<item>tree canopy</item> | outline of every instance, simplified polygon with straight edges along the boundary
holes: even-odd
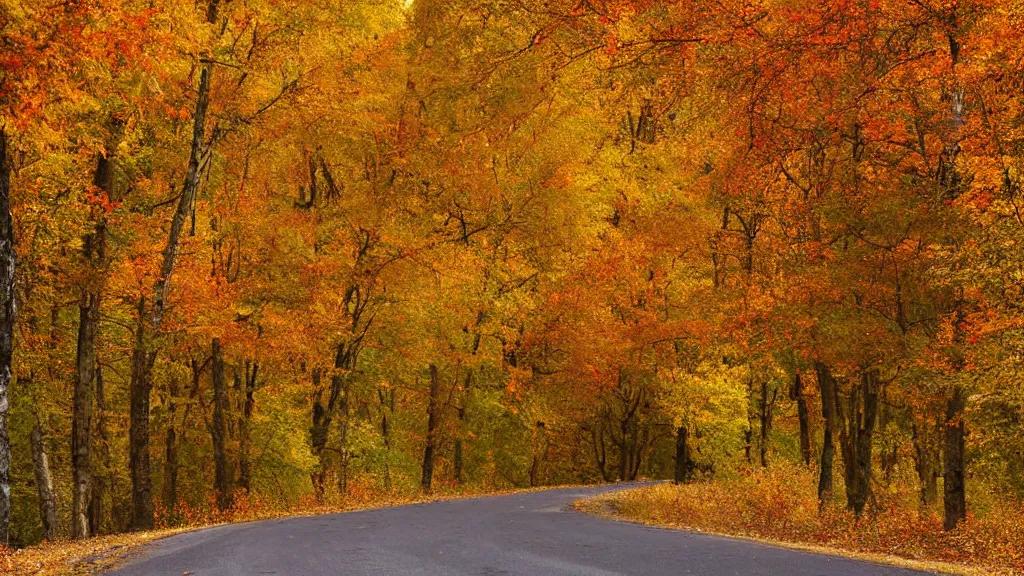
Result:
[[[689,481],[774,465],[817,469],[819,498],[863,514],[883,495],[909,489],[925,510],[940,509],[948,529],[967,519],[977,486],[1014,498],[1024,497],[1024,211],[1023,4],[991,0],[497,1],[122,0],[3,1],[0,17],[0,496],[0,541],[15,545],[183,523],[191,513],[222,513],[258,502],[331,502],[351,496],[468,487],[500,488],[650,477]]]

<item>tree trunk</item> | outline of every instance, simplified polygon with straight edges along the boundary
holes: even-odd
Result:
[[[886,487],[891,486],[895,469],[899,459],[899,448],[902,438],[898,440],[890,438],[886,432],[893,420],[895,411],[886,398],[884,389],[881,389],[878,423],[878,428],[882,435],[882,441],[879,450],[879,464]]]
[[[329,411],[324,406],[322,402],[321,377],[321,371],[318,367],[312,370],[312,384],[314,391],[312,410],[312,421],[310,431],[311,452],[318,460],[318,468],[311,473],[311,481],[317,502],[322,504],[325,496],[325,483],[328,464],[325,451],[330,424],[332,419]]]
[[[177,206],[173,215],[167,243],[163,252],[163,259],[155,290],[153,321],[154,329],[158,330],[161,323],[179,246],[180,236],[192,207],[200,178],[200,162],[203,151],[205,135],[205,126],[209,102],[213,68],[213,63],[207,60],[202,64],[195,108],[189,161],[186,174]],[[219,0],[210,0],[208,7],[207,20],[211,25],[216,21]]]
[[[537,421],[535,428],[535,432],[532,440],[532,453],[531,466],[529,472],[529,481],[530,487],[536,487],[541,485],[541,470],[542,464],[546,459],[549,451],[550,441],[547,434],[546,425],[543,421]]]
[[[797,373],[794,378],[793,393],[793,398],[797,404],[797,408],[799,427],[799,434],[801,455],[805,465],[810,467],[812,459],[812,451],[810,437],[808,408],[801,375]]]
[[[259,367],[259,363],[247,361],[245,367],[245,380],[244,401],[241,418],[239,422],[239,475],[238,486],[245,489],[247,493],[251,491],[250,446],[251,423],[254,406],[254,395]]]
[[[433,477],[435,452],[436,432],[439,422],[439,406],[440,384],[437,366],[432,363],[429,367],[430,387],[429,391],[428,418],[426,440],[422,465],[421,485],[425,491],[430,492]]]
[[[944,464],[943,468],[944,490],[944,530],[954,530],[958,524],[966,519],[965,476],[965,424],[964,420],[965,398],[965,391],[961,384],[956,382],[946,404],[944,427]],[[965,318],[962,292],[956,306],[953,337],[954,344],[958,346],[958,350],[951,359],[955,377],[959,376],[965,368],[965,362],[959,348],[963,346],[965,340],[963,326]],[[960,92],[958,96],[962,99],[964,93]]]
[[[6,132],[0,126],[0,544],[7,544],[9,540],[9,523],[11,504],[10,469],[11,455],[7,425],[9,409],[9,401],[8,392],[11,380],[11,362],[13,347],[15,308],[15,279],[16,253],[14,243],[13,220],[10,208],[10,162],[7,151],[8,142]]]
[[[313,369],[313,396],[311,438],[311,450],[318,459],[320,466],[313,473],[311,478],[318,503],[323,501],[326,480],[329,463],[327,459],[326,448],[330,426],[340,401],[344,417],[341,427],[343,434],[347,435],[349,391],[349,375],[356,367],[363,335],[355,335],[355,327],[358,323],[360,312],[352,316],[353,333],[351,338],[340,342],[337,346],[334,362],[335,372],[332,376],[326,406],[323,402],[323,390],[320,383],[321,379],[320,369]],[[339,481],[343,484],[347,481],[344,475],[348,471],[347,438],[342,438],[342,476]],[[350,287],[350,293],[357,289]]]
[[[966,512],[964,464],[965,439],[964,408],[965,401],[963,387],[956,385],[947,403],[945,416],[944,437],[945,458],[944,465],[944,529],[951,530],[966,519]]]
[[[919,501],[922,509],[929,509],[938,501],[937,482],[939,474],[939,439],[942,433],[941,416],[933,430],[933,426],[926,421],[919,425],[916,421],[911,424],[912,439],[914,450],[915,468],[919,481]]]
[[[462,484],[463,480],[463,441],[461,437],[457,437],[454,442],[453,465],[453,479],[456,484]],[[460,421],[463,419],[464,409],[459,408],[458,412]]]
[[[619,446],[618,475],[618,480],[623,481],[627,480],[627,475],[628,465],[627,461],[629,457],[627,445],[628,424],[628,420],[623,420],[620,424],[621,442]]]
[[[759,458],[762,468],[768,468],[768,461],[767,452],[770,432],[773,424],[774,407],[777,397],[778,389],[772,388],[769,392],[769,385],[766,378],[761,385],[761,394],[759,410],[760,437],[759,442]]]
[[[395,401],[394,389],[386,390],[378,386],[378,397],[381,408],[381,432],[385,450],[384,473],[384,484],[386,492],[392,490],[392,482],[390,464],[391,439],[389,414],[393,415],[394,411]]]
[[[44,538],[50,542],[56,538],[57,522],[56,501],[54,495],[54,488],[41,425],[37,418],[32,430],[30,439],[34,469],[39,501],[40,515],[44,533]]]
[[[863,412],[861,420],[861,427],[857,435],[857,456],[856,461],[859,487],[856,501],[853,504],[854,511],[859,516],[863,511],[865,505],[871,493],[873,435],[879,406],[879,375],[877,370],[869,370],[862,375]]]
[[[155,360],[155,354],[149,350],[146,340],[146,302],[144,296],[139,299],[137,306],[138,322],[136,327],[135,346],[132,356],[130,387],[130,426],[129,430],[130,464],[130,473],[132,485],[132,530],[152,530],[155,522],[150,469],[149,434],[150,392],[152,385],[152,367]]]
[[[100,471],[93,470],[93,491],[90,503],[90,532],[94,535],[100,534],[102,530],[104,514],[104,500],[107,489],[107,475],[110,469],[109,454],[109,442],[106,428],[105,413],[106,409],[104,385],[101,365],[97,364],[95,372],[95,387],[96,404],[95,408],[96,424],[96,446],[94,450],[100,463]]]
[[[165,459],[163,493],[162,497],[164,507],[169,517],[173,520],[176,516],[178,468],[177,415],[177,401],[180,393],[178,379],[173,373],[169,376],[168,385],[168,404],[167,411],[168,423],[165,440]]]
[[[819,503],[824,503],[829,498],[833,491],[833,476],[834,444],[833,433],[835,425],[836,398],[835,383],[830,371],[826,365],[820,362],[815,362],[815,368],[819,387],[822,406],[823,428],[823,439],[818,488]]]
[[[753,465],[753,445],[754,419],[753,410],[750,404],[753,404],[754,385],[753,376],[749,376],[747,384],[748,398],[747,421],[747,425],[743,432],[744,438],[744,456],[748,465]]]
[[[644,454],[644,450],[648,445],[651,439],[649,430],[645,427],[641,430],[634,431],[634,451],[635,455],[630,473],[630,480],[634,481],[638,478]]]
[[[846,404],[847,413],[837,410],[839,416],[841,435],[840,443],[842,448],[846,483],[847,507],[854,512],[857,517],[861,515],[871,494],[871,474],[873,437],[878,410],[879,388],[879,377],[877,369],[869,369],[861,373],[859,385],[853,387]]]
[[[98,331],[105,255],[106,233],[105,215],[101,209],[94,214],[95,221],[94,230],[83,238],[83,257],[87,270],[86,279],[81,289],[79,305],[79,324],[77,338],[76,367],[73,398],[72,433],[72,536],[77,539],[90,536],[89,508],[92,496],[92,482],[90,456],[93,401],[93,385],[97,360],[95,350]],[[115,200],[114,181],[113,147],[108,146],[106,153],[98,155],[93,184],[108,195],[108,199]]]
[[[688,428],[684,425],[677,427],[676,436],[675,469],[674,474],[674,484],[689,483],[692,479],[694,467],[688,441]]]
[[[152,498],[152,480],[150,476],[149,437],[149,398],[152,388],[152,369],[157,353],[151,349],[152,344],[146,336],[145,315],[145,297],[139,297],[139,322],[133,354],[131,382],[130,460],[133,500],[133,528],[137,530],[152,529],[154,525],[154,508]],[[167,297],[179,247],[180,236],[192,207],[199,182],[200,160],[202,155],[213,65],[211,61],[204,61],[201,71],[194,116],[190,154],[186,175],[176,209],[173,215],[167,243],[163,251],[160,272],[155,284],[153,308],[150,320],[154,336],[159,332],[166,306]],[[216,23],[219,0],[210,0],[207,9],[207,23]]]
[[[634,385],[631,377],[624,374],[620,369],[618,385],[613,394],[621,408],[621,413],[615,411],[619,436],[611,435],[612,443],[619,449],[618,472],[618,477],[621,482],[633,479],[639,468],[642,448],[638,438],[639,431],[638,412],[644,400],[644,388]]]
[[[339,409],[340,414],[339,423],[339,464],[338,487],[339,494],[343,496],[347,494],[350,460],[349,437],[350,419],[351,413],[349,380],[347,375],[337,374],[332,376],[333,386],[341,390]]]
[[[231,474],[226,451],[227,433],[227,422],[229,407],[228,389],[224,371],[224,365],[219,338],[213,338],[211,343],[212,359],[213,413],[211,434],[212,439],[215,469],[215,488],[218,509],[223,512],[231,508],[233,492]]]
[[[464,438],[466,431],[466,407],[468,402],[473,373],[471,369],[468,369],[462,392],[460,404],[457,409],[457,426],[454,443],[453,467],[454,481],[458,484],[463,483],[464,451]]]
[[[604,482],[610,482],[611,478],[607,468],[607,452],[602,421],[595,422],[596,430],[593,425],[588,431],[590,436],[596,465]]]
[[[82,292],[79,308],[80,314],[76,360],[76,375],[73,398],[72,433],[72,536],[77,539],[90,537],[90,526],[88,510],[91,499],[90,435],[93,405],[93,385],[96,362],[95,341],[99,319],[99,292],[87,289]]]

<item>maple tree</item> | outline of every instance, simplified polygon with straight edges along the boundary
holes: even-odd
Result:
[[[883,516],[892,501],[927,518],[941,507],[944,528],[970,532],[986,508],[985,490],[1018,499],[1024,495],[1024,390],[1019,384],[1021,343],[1022,159],[1020,5],[981,0],[677,2],[373,2],[94,0],[0,6],[0,494],[0,538],[13,545],[238,517],[255,507],[323,506],[394,494],[668,477],[682,483],[736,479],[760,470],[794,469],[825,519],[838,504],[856,518]]]

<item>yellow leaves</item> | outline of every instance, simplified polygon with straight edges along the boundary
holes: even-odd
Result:
[[[712,453],[723,449],[727,452],[742,435],[742,431],[747,424],[747,390],[750,368],[746,365],[730,367],[712,360],[702,361],[694,370],[669,369],[662,372],[659,383],[664,389],[670,413],[677,425],[684,424],[704,431],[705,449]]]
[[[526,390],[526,386],[533,376],[532,372],[529,369],[509,367],[506,382],[506,388],[507,396],[516,400],[520,399]]]
[[[1019,509],[1000,507],[989,518],[971,518],[954,532],[943,531],[939,518],[919,509],[916,492],[904,490],[889,494],[876,494],[880,512],[857,521],[851,513],[829,502],[819,512],[814,471],[800,468],[774,467],[770,470],[748,473],[736,479],[709,481],[677,486],[662,484],[614,493],[576,504],[585,511],[614,510],[617,518],[698,531],[741,536],[799,545],[826,546],[832,551],[871,555],[869,559],[893,562],[892,557],[915,561],[908,566],[931,571],[975,573],[980,570],[1009,575],[1024,573],[1024,555],[1017,544],[1024,535],[1024,520]]]
[[[13,550],[0,545],[0,566],[8,569],[4,573],[13,576],[62,576],[94,574],[98,571],[107,571],[121,563],[129,550],[157,539],[182,531],[181,529],[104,536],[76,541],[62,541],[48,542],[29,548]]]

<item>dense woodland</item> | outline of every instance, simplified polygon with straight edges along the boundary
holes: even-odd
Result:
[[[14,545],[187,523],[192,515],[250,505],[290,507],[343,501],[348,495],[450,490],[462,485],[488,489],[645,478],[710,481],[766,467],[810,467],[823,506],[847,507],[860,517],[886,513],[880,501],[901,493],[951,528],[985,510],[986,497],[1018,502],[1024,495],[1024,8],[1020,0],[346,0],[1,0],[0,13],[0,541]]]

